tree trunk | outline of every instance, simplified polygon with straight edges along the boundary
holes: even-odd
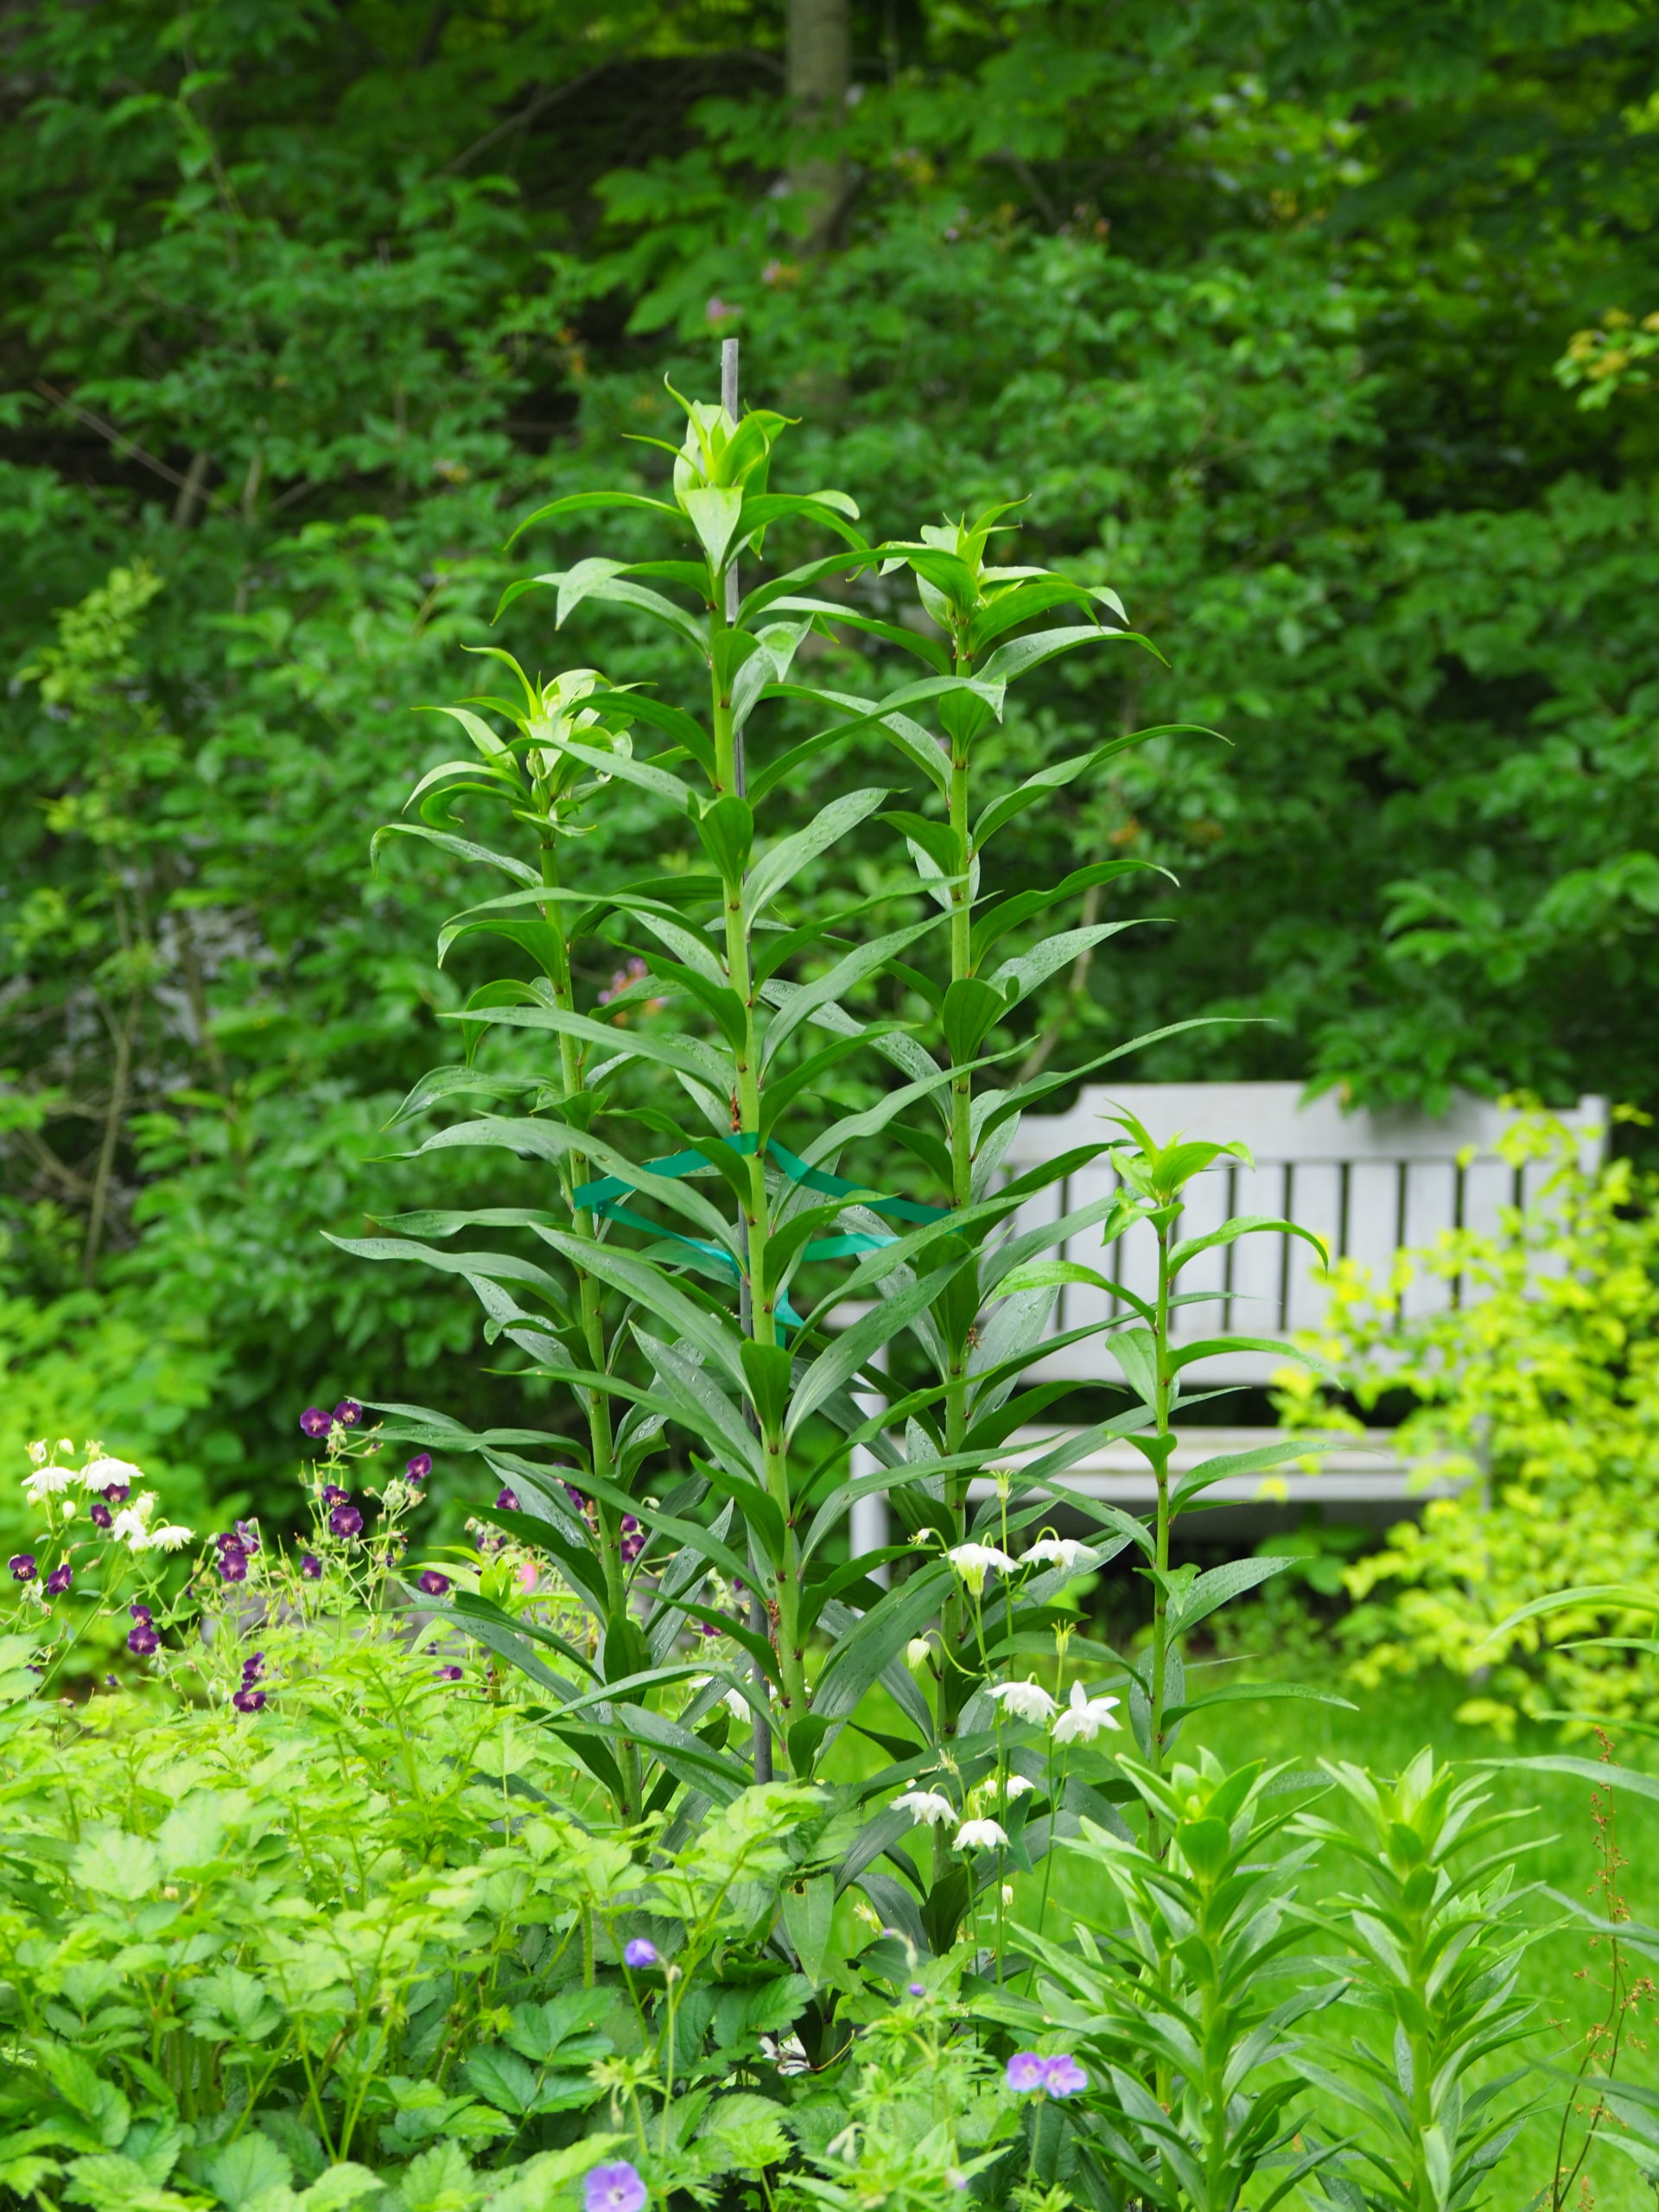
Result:
[[[850,79],[850,28],[849,0],[787,0],[786,90],[796,108],[798,133],[808,137],[837,124],[843,114]],[[835,157],[810,154],[791,164],[791,188],[807,197],[811,210],[806,243],[810,251],[821,251],[828,243],[847,191],[845,162]]]

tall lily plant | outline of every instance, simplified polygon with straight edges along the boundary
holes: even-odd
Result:
[[[859,1883],[914,1942],[945,1948],[1008,1858],[1026,1865],[1129,1787],[1026,1743],[1056,1700],[1012,1670],[1039,1647],[1065,1672],[1065,1583],[1135,1546],[1155,1591],[1153,1649],[1135,1661],[1103,1652],[1154,1777],[1186,1712],[1182,1638],[1279,1561],[1193,1573],[1171,1566],[1170,1526],[1215,1480],[1306,1452],[1305,1440],[1216,1459],[1172,1484],[1173,1422],[1187,1365],[1236,1338],[1173,1347],[1181,1270],[1216,1243],[1289,1224],[1236,1219],[1202,1240],[1179,1236],[1185,1186],[1230,1147],[1158,1140],[1130,1118],[1019,1177],[1003,1166],[1020,1114],[1151,1040],[1131,1039],[1083,1066],[1018,1079],[1024,1013],[1048,982],[1128,922],[1046,931],[1049,915],[1143,863],[1103,859],[1049,887],[1003,890],[986,859],[1020,817],[1165,728],[1117,735],[1008,787],[992,765],[1011,687],[1061,653],[1149,650],[1109,590],[990,558],[1002,511],[873,546],[844,493],[771,487],[784,417],[684,402],[688,426],[662,494],[592,492],[554,501],[524,526],[626,509],[662,533],[660,558],[588,557],[510,588],[551,594],[560,631],[612,607],[654,626],[664,645],[660,679],[627,686],[588,665],[534,679],[495,646],[505,688],[444,709],[474,749],[428,772],[391,833],[428,841],[505,878],[509,887],[448,923],[440,950],[484,938],[514,947],[518,969],[475,988],[457,1016],[459,1054],[416,1087],[399,1118],[444,1116],[419,1148],[505,1150],[543,1172],[537,1205],[400,1217],[346,1249],[445,1269],[471,1284],[497,1337],[570,1395],[567,1427],[476,1433],[408,1406],[380,1409],[423,1446],[480,1452],[503,1486],[491,1520],[542,1554],[581,1601],[589,1632],[463,1592],[459,1616],[546,1693],[549,1723],[612,1793],[619,1818],[696,1819],[758,1778],[812,1782],[849,1724],[875,1736],[891,1763],[862,1785],[835,1884]],[[1023,1378],[1049,1350],[1060,1288],[1080,1279],[1110,1291],[1118,1318],[1066,1336],[1105,1332],[1123,1381],[1123,1409],[1000,1475],[1013,1432],[1052,1401]],[[578,843],[627,785],[696,838],[701,868],[601,882]],[[1065,1492],[1067,1470],[1110,1434],[1131,1438],[1157,1477],[1154,1525]],[[829,689],[798,668],[807,639],[855,635],[918,660],[912,678],[876,697]],[[817,887],[880,837],[906,849],[915,873],[908,916],[869,933],[891,891],[824,915]],[[906,1541],[837,1560],[833,1542],[860,1492],[875,1487],[890,1497]],[[1149,1301],[1115,1280],[1109,1248],[1142,1221],[1158,1240],[1158,1291]],[[1020,1209],[1081,1169],[1109,1160],[1112,1190],[1035,1228]],[[890,768],[801,818],[800,791],[874,751]],[[785,534],[825,549],[740,591],[768,538]],[[1094,1529],[1090,1541],[1033,1536],[1060,1497]],[[891,620],[893,577],[909,577],[919,601],[911,620]],[[1097,1233],[1102,1268],[1057,1255]],[[604,1003],[577,978],[621,963]],[[1073,1686],[1092,1714],[1115,1707],[1100,1682]],[[849,1074],[868,1103],[832,1103]],[[855,1445],[877,1469],[849,1473]]]

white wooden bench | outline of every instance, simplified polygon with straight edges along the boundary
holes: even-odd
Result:
[[[1182,1233],[1200,1234],[1236,1213],[1288,1218],[1316,1232],[1335,1258],[1352,1258],[1382,1274],[1400,1247],[1427,1245],[1452,1227],[1495,1230],[1502,1206],[1534,1201],[1548,1171],[1539,1165],[1516,1170],[1496,1155],[1495,1144],[1516,1117],[1487,1101],[1461,1096],[1446,1116],[1344,1111],[1332,1094],[1308,1102],[1296,1083],[1089,1085],[1066,1115],[1025,1120],[1006,1158],[1009,1175],[1118,1132],[1102,1116],[1127,1109],[1161,1141],[1178,1133],[1248,1144],[1254,1163],[1225,1162],[1191,1185]],[[1177,1313],[1177,1343],[1230,1333],[1283,1341],[1322,1322],[1329,1296],[1315,1253],[1299,1238],[1260,1233],[1203,1256],[1183,1274],[1182,1289],[1217,1294]],[[1325,1458],[1319,1472],[1281,1470],[1264,1492],[1263,1478],[1241,1478],[1239,1503],[1258,1496],[1337,1503],[1400,1503],[1446,1486],[1427,1469],[1413,1473],[1381,1429]],[[1115,1443],[1083,1459],[1065,1479],[1080,1491],[1135,1508],[1152,1502],[1152,1480],[1132,1447]],[[1093,1266],[1149,1298],[1156,1278],[1153,1232],[1141,1226],[1116,1243],[1104,1265],[1097,1228],[1068,1241],[1059,1255]],[[1096,1386],[1121,1380],[1108,1332],[1039,1359],[1027,1378]],[[1014,1216],[1014,1232],[1060,1217],[1112,1188],[1116,1179],[1104,1160],[1053,1185]],[[1194,1363],[1186,1376],[1197,1386],[1265,1385],[1286,1359],[1272,1352],[1242,1352]],[[1121,1303],[1088,1285],[1066,1285],[1056,1304],[1054,1334],[1114,1317]],[[1195,1428],[1183,1433],[1178,1464],[1267,1440],[1274,1431]],[[855,1503],[851,1538],[855,1554],[887,1541],[887,1507],[879,1492]],[[1606,1102],[1587,1096],[1561,1118],[1580,1133],[1586,1166],[1599,1164]],[[1408,1313],[1431,1313],[1463,1294],[1463,1285],[1421,1279],[1406,1295]],[[1024,1431],[1013,1438],[1008,1464],[1034,1454],[1043,1439]],[[874,1472],[874,1458],[860,1451],[854,1472]]]

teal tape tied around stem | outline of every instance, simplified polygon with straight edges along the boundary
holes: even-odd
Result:
[[[580,1185],[572,1195],[575,1208],[638,1228],[671,1243],[684,1245],[711,1261],[736,1280],[740,1272],[733,1255],[718,1244],[660,1227],[620,1202],[638,1194],[634,1186],[613,1175]],[[862,1186],[810,1166],[774,1140],[767,1140],[766,1154],[781,1172],[798,1185],[827,1196],[849,1198],[861,1192]],[[874,1233],[852,1231],[810,1241],[800,1254],[803,1260],[848,1257],[877,1249],[898,1240]],[[921,1224],[942,1217],[951,1210],[887,1195],[864,1193],[860,1201],[870,1211]],[[643,1172],[678,1180],[711,1165],[702,1152],[689,1149],[643,1163]],[[785,1325],[797,1328],[804,1325],[785,1292],[779,1296],[776,1315]],[[753,1155],[757,1137],[750,1132],[721,1140],[742,1157]]]

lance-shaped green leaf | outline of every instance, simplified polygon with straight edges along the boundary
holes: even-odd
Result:
[[[1171,1638],[1185,1636],[1217,1609],[1295,1563],[1288,1557],[1233,1560],[1203,1573],[1170,1599],[1166,1627]]]
[[[772,600],[772,606],[777,612],[799,612],[822,617],[832,623],[880,638],[921,658],[940,675],[950,673],[950,661],[948,649],[941,636],[924,634],[906,626],[885,621],[838,601],[811,597],[783,595]]]
[[[678,524],[683,520],[679,510],[671,503],[622,490],[599,490],[566,495],[540,507],[517,525],[505,544],[508,550],[526,531],[543,521],[584,512],[620,509],[633,509],[657,513]]]
[[[560,739],[557,749],[601,773],[636,785],[661,798],[683,814],[694,812],[694,794],[691,787],[665,770],[622,752],[605,752],[571,738]]]
[[[448,1065],[429,1071],[419,1078],[383,1127],[390,1130],[452,1097],[461,1095],[508,1097],[537,1087],[542,1079],[539,1076],[482,1073],[467,1065]]]
[[[537,871],[510,855],[505,855],[453,834],[418,823],[396,822],[385,824],[376,831],[370,845],[371,868],[377,867],[381,842],[389,836],[400,836],[420,839],[462,859],[497,868],[522,884],[537,887],[540,880]]]
[[[754,864],[745,884],[743,904],[745,918],[753,925],[805,865],[833,846],[882,804],[888,794],[884,789],[865,789],[849,793],[826,805],[804,829],[778,842]]]
[[[1357,1447],[1353,1437],[1316,1439],[1290,1437],[1240,1452],[1220,1454],[1203,1462],[1179,1480],[1171,1496],[1171,1511],[1178,1512],[1218,1482],[1255,1473],[1264,1473],[1308,1458]]]
[[[792,1396],[786,1434],[792,1437],[832,1392],[847,1382],[913,1318],[925,1311],[949,1282],[972,1260],[966,1251],[960,1257],[883,1300],[878,1307],[847,1329],[813,1360]]]
[[[866,1693],[918,1630],[936,1614],[953,1572],[944,1560],[935,1560],[923,1567],[893,1590],[837,1642],[812,1689],[812,1713],[823,1719],[842,1719],[853,1713]]]
[[[575,607],[589,598],[627,607],[646,613],[673,629],[705,660],[709,651],[708,626],[662,594],[626,579],[623,572],[628,564],[595,557],[582,562],[569,572],[550,572],[523,580],[507,588],[498,607],[497,618],[526,592],[540,588],[555,587],[558,594],[556,626],[561,628]]]
[[[720,575],[743,516],[744,495],[741,488],[706,486],[688,487],[679,494],[681,503],[696,531],[713,575]]]
[[[1178,1272],[1202,1252],[1233,1243],[1242,1236],[1260,1233],[1275,1233],[1295,1236],[1310,1245],[1319,1255],[1322,1267],[1329,1264],[1329,1252],[1323,1239],[1311,1230],[1278,1217],[1235,1217],[1213,1231],[1179,1243],[1170,1253],[1171,1272]]]
[[[736,1349],[737,1337],[721,1327],[709,1313],[676,1287],[671,1279],[643,1258],[607,1243],[595,1243],[550,1230],[541,1232],[544,1239],[570,1260],[666,1322],[671,1331],[696,1345],[741,1388],[741,1369]]]
[[[495,1024],[556,1032],[603,1048],[620,1059],[643,1059],[670,1068],[712,1094],[721,1104],[729,1097],[734,1084],[729,1064],[696,1039],[664,1036],[651,1031],[618,1028],[556,1007],[494,1007],[467,1018]],[[462,1019],[448,1013],[442,1019]]]
[[[1160,874],[1172,883],[1176,880],[1169,871],[1147,861],[1122,860],[1092,864],[1073,872],[1052,887],[1022,892],[991,906],[973,925],[970,957],[976,969],[994,946],[1004,936],[1053,906],[1133,871],[1147,869]]]
[[[770,1065],[782,1045],[803,1022],[816,1019],[822,1009],[833,1004],[937,926],[935,917],[931,917],[855,947],[814,982],[796,987],[769,1023],[762,1053],[762,1069]]]
[[[1137,918],[1096,924],[1054,935],[1025,954],[1002,963],[988,980],[990,987],[1002,994],[1010,1010],[1060,969],[1071,966],[1077,957],[1131,927],[1143,925]]]
[[[717,1452],[722,1450],[759,1482],[765,1465],[760,1440],[745,1425],[741,1401],[725,1392],[703,1365],[635,1325],[634,1335],[663,1389],[672,1394],[680,1418],[704,1435]]]
[[[479,1147],[505,1149],[524,1157],[541,1158],[562,1166],[574,1156],[586,1160],[645,1196],[670,1207],[738,1253],[731,1225],[699,1191],[681,1179],[652,1173],[649,1167],[638,1165],[597,1136],[547,1120],[486,1117],[436,1131],[418,1147],[421,1154],[444,1149]]]
[[[1027,807],[1085,775],[1092,776],[1096,769],[1123,751],[1156,737],[1179,734],[1217,734],[1196,725],[1176,724],[1158,726],[1119,736],[1101,746],[1046,767],[987,808],[974,826],[973,841],[976,849],[982,849],[992,836]]]
[[[979,673],[987,679],[1013,683],[1049,660],[1084,645],[1109,643],[1141,645],[1162,663],[1165,658],[1150,639],[1141,633],[1124,629],[1108,629],[1090,625],[1069,626],[1033,633],[1010,641],[995,649],[979,666]]]
[[[345,1238],[324,1230],[326,1239],[350,1255],[374,1260],[416,1261],[440,1272],[484,1280],[522,1282],[562,1301],[564,1294],[562,1286],[543,1268],[515,1255],[487,1252],[443,1252],[413,1239],[381,1237]]]
[[[1225,1336],[1184,1345],[1169,1358],[1171,1373],[1177,1373],[1201,1359],[1220,1354],[1244,1352],[1264,1352],[1309,1367],[1334,1381],[1339,1379],[1330,1363],[1310,1351],[1281,1339],[1239,1336]]]

